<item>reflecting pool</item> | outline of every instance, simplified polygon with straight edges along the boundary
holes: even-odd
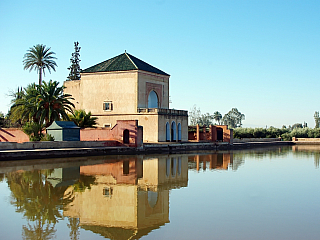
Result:
[[[0,239],[159,239],[320,239],[320,205],[319,174],[320,146],[292,146],[292,147],[271,148],[243,151],[201,152],[189,154],[123,156],[109,156],[0,162],[0,204],[2,211],[0,219]]]

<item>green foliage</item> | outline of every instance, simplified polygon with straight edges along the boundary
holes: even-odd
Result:
[[[4,122],[5,118],[3,113],[1,111],[0,113],[0,127],[3,127],[4,126]]]
[[[198,124],[201,114],[200,108],[197,108],[196,105],[194,105],[191,110],[190,110],[188,114],[189,114],[189,123],[190,121],[189,125],[193,126]]]
[[[73,115],[70,114],[69,117],[69,119],[75,123],[78,126],[82,128],[95,127],[93,126],[97,124],[96,120],[98,119],[97,117],[93,117],[91,116],[91,112],[86,113],[85,110],[75,110]]]
[[[314,115],[315,123],[315,128],[319,128],[320,126],[320,122],[319,111],[315,111]]]
[[[224,124],[229,126],[229,128],[234,128],[241,127],[242,125],[242,120],[245,120],[245,115],[240,112],[239,112],[237,108],[232,108],[228,113],[223,116],[222,121]]]
[[[61,119],[66,120],[70,120],[66,112],[72,112],[75,105],[69,101],[73,99],[70,94],[64,94],[63,91],[64,87],[59,87],[59,82],[50,80],[48,83],[44,81],[42,85],[31,84],[19,92],[11,95],[13,96],[12,105],[10,111],[10,120],[13,122],[18,122],[22,125],[28,122],[34,122],[40,124],[46,123],[45,124],[46,127],[50,126],[53,121],[56,121]]]
[[[220,120],[221,122],[222,117],[221,113],[219,111],[215,111],[213,115],[213,119],[217,122],[218,122],[219,126],[220,124]]]
[[[80,73],[81,71],[80,64],[79,64],[81,60],[79,59],[80,55],[80,51],[81,47],[77,46],[79,45],[79,42],[74,42],[74,53],[72,53],[72,56],[70,60],[71,64],[71,66],[67,69],[70,70],[69,76],[67,77],[67,81],[70,80],[80,80]]]
[[[54,137],[50,134],[48,134],[44,135],[41,139],[41,141],[54,141]]]
[[[28,135],[30,141],[40,141],[43,136],[42,131],[44,126],[38,123],[32,122],[27,122],[23,127],[22,129],[24,133]]]
[[[46,127],[50,126],[53,121],[58,121],[62,118],[64,120],[69,120],[69,115],[65,112],[67,111],[72,113],[74,106],[75,105],[69,101],[73,99],[70,94],[64,94],[63,91],[64,87],[58,87],[59,83],[51,80],[47,83],[46,81],[40,88],[39,93],[37,97],[37,112],[36,116],[40,123],[45,122]]]
[[[240,138],[238,139],[245,138],[276,138],[281,137],[281,139],[287,141],[291,141],[292,137],[301,138],[319,138],[320,136],[320,128],[316,128],[314,129],[306,127],[307,128],[295,128],[292,130],[288,128],[277,128],[270,126],[272,127],[266,128],[268,129],[260,128],[237,128],[233,130],[234,139],[235,138]]]
[[[55,67],[57,67],[57,65],[55,61],[56,57],[54,57],[55,53],[49,50],[52,48],[46,48],[46,45],[41,44],[37,44],[28,50],[26,54],[24,56],[23,65],[24,63],[24,68],[25,70],[29,69],[29,71],[36,70],[39,74],[39,85],[43,84],[42,83],[42,72],[44,76],[45,74],[45,69],[47,69],[51,74],[51,69],[55,71]]]

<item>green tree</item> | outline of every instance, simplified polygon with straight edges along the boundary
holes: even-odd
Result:
[[[72,53],[72,56],[70,60],[71,64],[71,66],[67,69],[70,70],[69,77],[68,75],[67,80],[80,80],[80,73],[81,71],[80,64],[79,64],[81,60],[79,59],[80,55],[80,51],[81,47],[79,47],[79,42],[74,42],[74,53]]]
[[[41,44],[37,44],[28,50],[26,54],[25,53],[23,62],[24,66],[24,70],[30,69],[28,70],[30,71],[35,70],[38,72],[39,76],[39,85],[43,84],[42,83],[42,74],[45,75],[45,69],[47,69],[51,74],[51,69],[55,71],[55,67],[57,67],[57,65],[55,61],[56,57],[54,57],[55,53],[49,50],[52,48],[46,48],[46,45]]]
[[[48,83],[44,81],[42,85],[30,84],[19,93],[19,97],[12,100],[11,112],[10,117],[12,122],[19,121],[23,124],[27,122],[33,122],[41,125],[41,124],[45,123],[45,127],[50,126],[53,121],[58,120],[69,120],[67,112],[73,113],[74,104],[69,100],[73,100],[70,94],[64,94],[63,92],[64,86],[59,87],[59,82],[50,80]]]
[[[215,113],[214,111],[213,118],[220,126],[220,122],[222,118],[222,117],[221,113],[219,111],[216,111]]]
[[[231,128],[235,128],[243,126],[242,125],[242,120],[245,120],[245,115],[240,112],[239,112],[237,108],[232,108],[227,114],[226,113],[222,119],[222,122],[227,125]]]
[[[5,118],[3,113],[1,111],[0,114],[0,128],[4,126],[4,122]]]
[[[315,111],[314,115],[315,123],[315,128],[319,128],[320,126],[320,122],[319,111]]]
[[[201,112],[199,107],[198,109],[196,105],[195,104],[189,112],[189,117],[191,127],[192,126],[197,125],[201,116]]]
[[[201,125],[199,126],[205,126],[203,125],[207,126],[212,125],[212,122],[213,116],[208,113],[204,114],[201,114],[200,118],[198,120],[197,124]]]
[[[50,80],[48,83],[44,81],[44,83],[41,87],[37,99],[37,117],[41,123],[45,122],[45,127],[50,126],[53,121],[57,121],[61,119],[65,120],[69,120],[68,112],[72,113],[75,106],[70,100],[74,100],[70,94],[64,94],[63,92],[64,86],[59,87],[59,82]]]
[[[296,123],[292,125],[292,130],[298,128],[303,128],[303,125],[300,123]]]
[[[9,117],[11,122],[14,123],[18,122],[21,126],[22,125],[26,122],[32,121],[37,122],[39,121],[36,119],[37,107],[37,97],[39,93],[39,86],[34,83],[30,84],[25,88],[20,90],[19,90],[15,93],[10,94],[13,98],[11,102],[11,107],[9,113]]]
[[[91,112],[86,113],[85,110],[75,110],[72,116],[70,113],[69,116],[70,121],[72,121],[78,126],[82,128],[86,128],[93,127],[98,123],[96,122],[98,118],[97,117],[93,117],[91,116]]]

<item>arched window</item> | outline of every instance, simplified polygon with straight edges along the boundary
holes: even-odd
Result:
[[[178,141],[181,141],[181,123],[178,123]]]
[[[167,121],[166,126],[166,141],[170,141],[170,125]]]
[[[152,90],[149,94],[148,99],[148,108],[158,108],[158,97],[156,92]]]
[[[176,141],[176,123],[173,121],[171,125],[171,141]]]

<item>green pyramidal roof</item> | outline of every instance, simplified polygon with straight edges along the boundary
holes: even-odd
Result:
[[[110,59],[83,70],[82,69],[82,73],[106,72],[117,71],[142,70],[145,71],[159,74],[168,76],[170,75],[166,73],[157,68],[156,68],[145,62],[125,52],[125,53],[119,55]]]

